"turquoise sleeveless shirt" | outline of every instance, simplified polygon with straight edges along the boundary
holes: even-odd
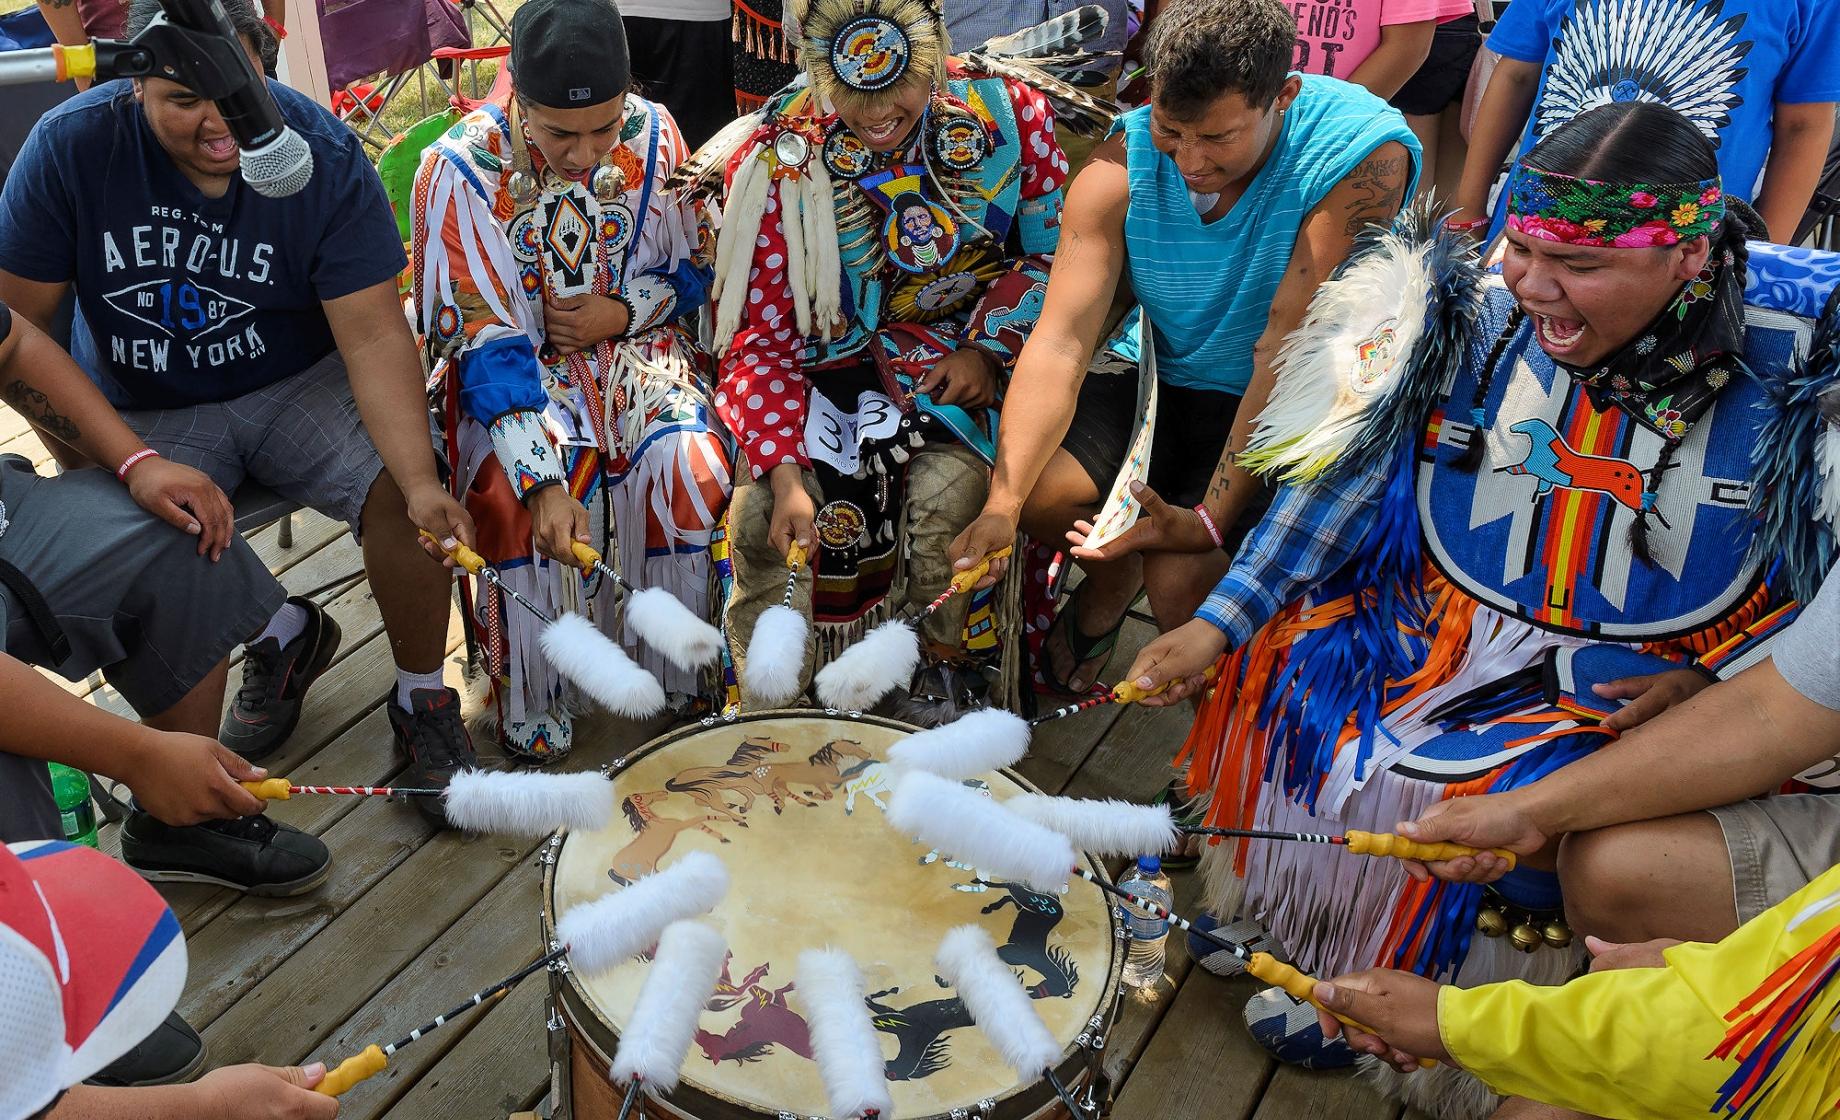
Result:
[[[1397,140],[1410,151],[1413,166],[1406,197],[1417,187],[1421,149],[1399,112],[1361,87],[1335,79],[1305,75],[1300,94],[1284,117],[1280,138],[1245,193],[1219,220],[1203,224],[1175,162],[1152,146],[1148,105],[1125,114],[1112,127],[1125,135],[1129,191],[1125,228],[1128,273],[1135,295],[1154,331],[1158,375],[1169,384],[1242,394],[1253,372],[1253,347],[1265,329],[1270,306],[1289,263],[1303,218],[1357,165],[1382,143]]]

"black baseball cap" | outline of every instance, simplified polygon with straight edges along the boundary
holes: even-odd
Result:
[[[527,102],[558,109],[581,108],[611,101],[627,91],[632,81],[627,42],[620,13],[612,0],[528,0],[512,17],[510,62],[516,90]]]

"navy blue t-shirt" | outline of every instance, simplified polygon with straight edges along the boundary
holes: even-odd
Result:
[[[75,283],[80,312],[95,346],[73,348],[118,408],[167,408],[232,399],[301,372],[334,350],[334,340],[320,304],[396,277],[406,260],[383,186],[356,136],[326,110],[276,81],[268,83],[283,116],[311,145],[315,169],[304,190],[284,198],[264,198],[236,176],[223,198],[206,198],[160,148],[126,80],[99,85],[45,115],[30,134],[0,195],[0,268],[37,283]]]

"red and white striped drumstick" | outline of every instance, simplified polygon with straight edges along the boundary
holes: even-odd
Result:
[[[1031,720],[1029,725],[1036,726],[1108,704],[1130,704],[1161,694],[1174,685],[1175,681],[1171,680],[1153,689],[1143,690],[1133,681],[1121,681],[1111,691],[1095,695]],[[1218,663],[1209,666],[1202,675],[1205,680],[1212,681],[1218,675]]]
[[[246,781],[239,783],[258,798],[265,800],[286,800],[295,794],[349,795],[358,796],[441,796],[445,791],[441,789],[381,786],[347,786],[297,785],[284,778],[272,778],[259,781]]]
[[[1013,546],[1006,546],[987,556],[971,568],[955,574],[944,591],[927,606],[918,613],[917,618],[925,618],[937,611],[952,597],[967,590],[987,574],[993,561],[1010,557],[1013,552]]]
[[[454,775],[446,789],[380,786],[299,785],[280,777],[239,783],[263,800],[286,800],[295,794],[440,797],[444,802],[444,815],[452,826],[474,832],[503,832],[542,836],[565,827],[591,831],[601,828],[612,818],[615,806],[613,782],[596,771],[565,774],[464,770]]]

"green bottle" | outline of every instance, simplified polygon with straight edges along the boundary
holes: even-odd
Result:
[[[52,761],[49,765],[54,797],[59,810],[65,840],[94,847],[99,847],[95,809],[90,797],[89,778],[84,772]]]

